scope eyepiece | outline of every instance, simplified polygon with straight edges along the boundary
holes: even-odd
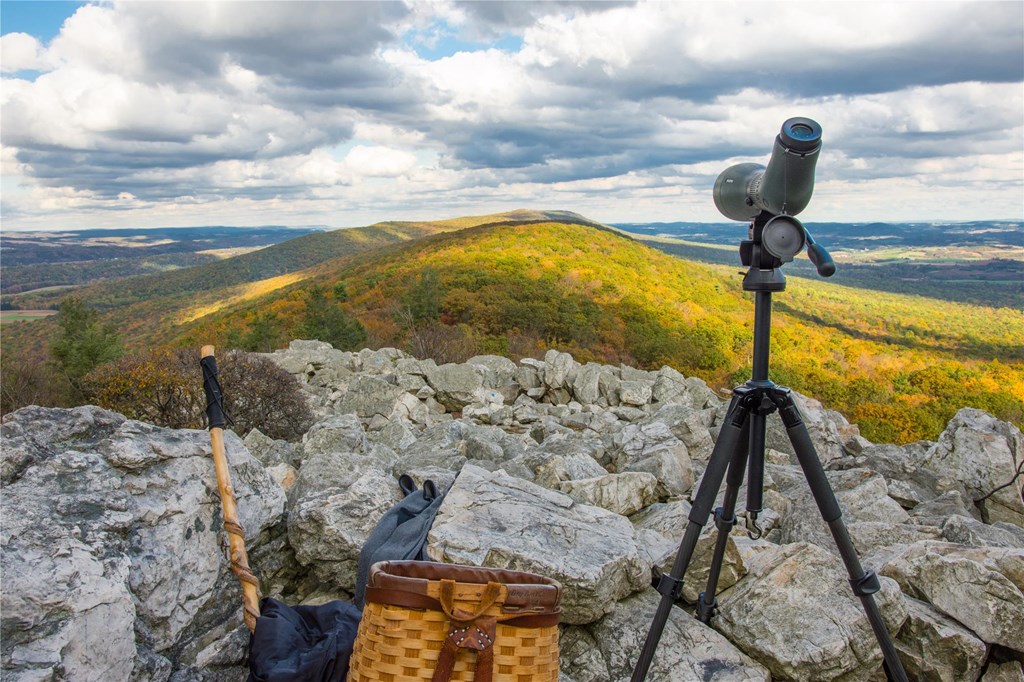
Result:
[[[779,136],[783,145],[790,150],[798,152],[805,152],[812,151],[820,144],[822,131],[819,123],[807,118],[798,117],[787,120],[783,125]]]

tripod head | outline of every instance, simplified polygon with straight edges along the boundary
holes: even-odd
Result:
[[[814,170],[821,147],[821,126],[809,118],[796,117],[786,120],[777,138],[767,167],[749,163],[735,165],[722,172],[717,179],[713,191],[715,204],[725,216],[735,220],[751,220],[748,239],[740,244],[741,263],[750,269],[744,280],[743,289],[751,291],[782,291],[785,287],[785,277],[778,268],[791,261],[806,245],[810,259],[815,265],[820,276],[828,277],[835,273],[835,265],[827,251],[815,241],[805,227],[794,216],[806,207],[813,191]]]

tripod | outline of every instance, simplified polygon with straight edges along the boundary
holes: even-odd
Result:
[[[881,587],[874,571],[864,571],[843,520],[840,508],[789,388],[773,384],[768,378],[772,292],[785,290],[785,278],[781,270],[782,262],[762,247],[762,230],[770,217],[762,214],[751,225],[751,239],[742,243],[740,249],[742,264],[750,267],[743,281],[743,290],[755,292],[754,350],[751,380],[735,389],[717,441],[688,516],[689,521],[670,574],[660,576],[654,587],[663,595],[630,682],[644,682],[673,604],[682,593],[683,579],[703,528],[710,518],[712,508],[724,478],[726,485],[722,506],[714,510],[714,521],[718,532],[706,588],[699,596],[695,617],[707,625],[717,610],[716,590],[730,531],[736,523],[735,508],[745,470],[749,465],[747,495],[748,524],[756,529],[756,516],[762,510],[766,417],[778,410],[822,518],[829,527],[849,576],[853,592],[860,600],[883,654],[886,672],[891,680],[907,682],[907,677],[873,596]],[[807,235],[809,252],[820,273],[828,276],[835,270],[828,254]]]

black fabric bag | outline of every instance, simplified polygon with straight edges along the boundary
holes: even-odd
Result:
[[[250,674],[247,682],[342,682],[346,679],[351,655],[362,611],[349,602],[334,601],[318,606],[302,606],[292,607],[271,598],[261,600],[261,613],[250,641]]]
[[[439,495],[435,484],[429,480],[424,481],[422,490],[418,489],[410,476],[403,474],[398,481],[405,495],[404,499],[389,510],[377,524],[362,548],[358,564],[355,603],[359,608],[363,607],[370,566],[381,561],[420,560],[426,559],[425,552],[427,537],[444,495]]]
[[[250,641],[248,682],[344,682],[357,633],[370,566],[378,561],[423,559],[427,536],[443,498],[432,481],[425,481],[422,491],[418,489],[410,476],[402,475],[398,481],[405,497],[381,518],[361,550],[358,567],[355,603],[334,601],[318,606],[291,607],[275,599],[266,598],[261,601],[261,613]]]

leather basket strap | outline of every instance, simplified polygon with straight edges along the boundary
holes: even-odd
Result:
[[[411,609],[443,611],[440,601],[426,595],[410,592],[373,587],[366,589],[365,598],[366,603],[373,603]],[[538,628],[556,626],[560,621],[560,608],[552,611],[537,613],[525,613],[519,616],[516,612],[504,613],[496,619],[503,624],[515,627]]]
[[[456,584],[454,580],[445,579],[440,581],[440,590],[439,599],[443,612],[452,620],[459,623],[468,623],[474,621],[481,616],[490,608],[495,605],[501,606],[504,600],[505,592],[503,586],[495,582],[488,582],[474,611],[466,611],[455,605],[455,594]]]
[[[431,682],[449,682],[454,669],[458,649],[469,649],[477,652],[474,674],[474,682],[492,682],[494,662],[493,651],[494,640],[496,636],[496,620],[492,617],[485,617],[466,624],[452,623],[439,656]]]
[[[460,595],[459,592],[480,593],[486,584],[493,582],[502,584],[507,591],[502,604],[502,611],[506,613],[540,613],[557,611],[562,586],[551,579],[521,571],[461,566],[428,562],[413,562],[394,561],[375,564],[370,571],[368,588],[380,588],[390,591],[405,591],[439,599],[438,588],[441,580],[451,580],[457,583],[456,600],[465,601],[469,594]]]

